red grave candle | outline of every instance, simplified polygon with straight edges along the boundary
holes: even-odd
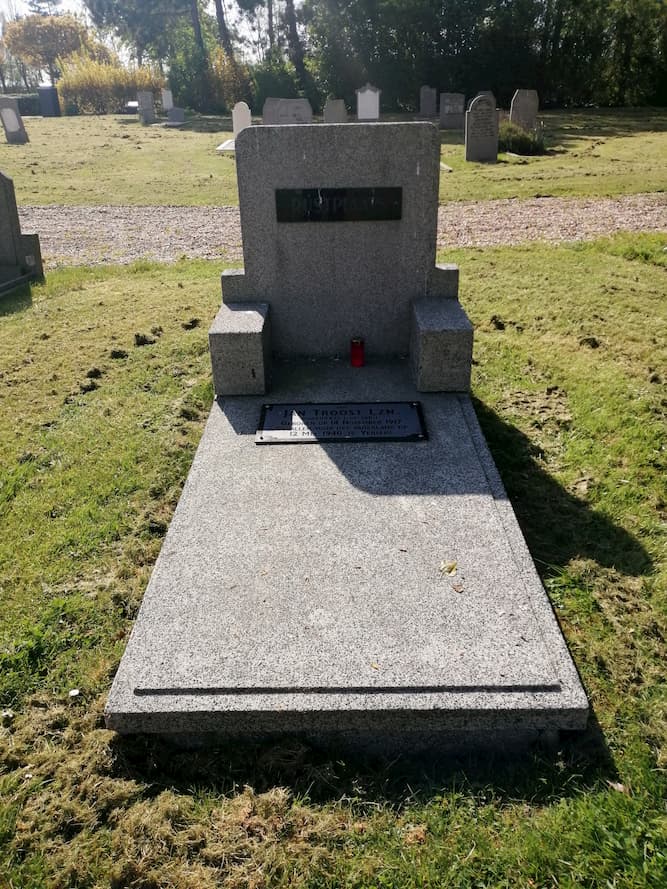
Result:
[[[350,362],[352,367],[363,367],[365,362],[364,351],[364,340],[359,338],[355,338],[351,340],[350,347]]]

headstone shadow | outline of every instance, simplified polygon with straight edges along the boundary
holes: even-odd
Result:
[[[588,558],[607,568],[613,568],[627,575],[636,576],[652,570],[652,560],[644,546],[627,531],[568,491],[540,465],[538,448],[525,434],[502,419],[489,407],[474,398],[475,410],[533,558],[541,565],[563,567],[576,558]]]
[[[451,791],[473,798],[483,791],[497,801],[524,801],[533,805],[547,805],[580,795],[585,790],[620,780],[615,763],[593,709],[584,732],[562,733],[557,743],[549,740],[518,756],[512,751],[471,750],[444,754],[436,748],[427,753],[394,756],[350,752],[336,747],[313,746],[294,736],[274,741],[228,741],[218,744],[208,742],[197,748],[180,748],[167,739],[147,735],[115,736],[111,742],[114,778],[145,783],[144,796],[157,796],[166,789],[188,795],[194,786],[217,795],[234,796],[246,785],[259,794],[279,787],[288,789],[295,797],[307,797],[312,804],[327,804],[348,797],[368,806],[387,805],[399,810],[411,804],[424,804]]]
[[[32,306],[32,295],[30,282],[20,285],[8,293],[0,296],[0,317],[11,315],[24,311]]]

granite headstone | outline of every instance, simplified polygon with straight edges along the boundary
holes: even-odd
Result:
[[[137,96],[139,117],[142,125],[149,125],[155,123],[156,119],[155,111],[154,94],[150,91],[138,91]]]
[[[6,96],[0,96],[0,120],[2,120],[7,142],[10,144],[24,144],[30,141],[24,126],[22,118],[19,111],[17,100]]]
[[[437,116],[437,89],[424,84],[420,89],[419,106],[419,116],[425,118],[432,118]]]
[[[161,93],[161,100],[163,111],[167,113],[174,108],[174,104],[173,95],[171,90],[166,88],[162,88]]]
[[[464,130],[465,108],[465,96],[461,93],[440,93],[440,128],[448,130]]]
[[[493,163],[497,162],[498,149],[499,127],[495,98],[486,94],[481,94],[472,101],[470,108],[466,113],[465,126],[465,161],[476,162]]]
[[[323,109],[323,115],[324,123],[335,124],[348,123],[348,113],[343,99],[338,99],[328,98]]]
[[[533,131],[537,125],[537,117],[539,109],[539,97],[537,91],[531,90],[517,89],[512,99],[509,117],[510,121],[529,132]]]
[[[0,173],[0,292],[7,291],[27,280],[43,278],[43,271],[39,240],[37,235],[22,234],[19,219],[14,187],[12,180]]]

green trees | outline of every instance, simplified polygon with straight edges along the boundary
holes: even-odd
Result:
[[[74,17],[67,15],[50,16],[32,15],[9,23],[5,26],[4,41],[7,48],[12,54],[40,71],[48,72],[52,85],[56,82],[57,60],[79,50],[86,42],[86,29]]]
[[[667,0],[302,0],[95,0],[83,0],[96,26],[123,42],[138,65],[149,61],[168,74],[178,102],[205,111],[226,108],[237,89],[259,109],[266,94],[307,95],[316,106],[330,93],[354,102],[355,90],[368,80],[380,86],[386,110],[414,110],[421,84],[471,95],[481,89],[491,89],[506,107],[516,87],[537,88],[544,105],[667,103]],[[45,14],[57,10],[60,0],[30,0],[37,21],[63,22],[68,16]],[[22,44],[19,58],[25,61],[44,30],[33,24],[33,36]],[[54,73],[54,59],[38,65]],[[8,41],[10,57],[17,55]]]
[[[517,86],[536,87],[544,101],[559,104],[665,102],[667,89],[667,4],[658,0],[340,0],[305,0],[304,13],[313,62],[324,89],[352,100],[354,89],[368,78],[383,87],[383,102],[392,108],[414,107],[419,85],[426,83],[471,94],[482,88],[491,88],[505,105]]]

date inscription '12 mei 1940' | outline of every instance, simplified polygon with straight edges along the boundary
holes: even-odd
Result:
[[[267,404],[263,406],[255,441],[258,444],[292,444],[322,442],[348,442],[396,441],[409,442],[424,441],[427,437],[423,414],[420,402],[374,402],[370,403],[349,403]]]
[[[282,223],[373,221],[394,221],[402,219],[402,187],[366,187],[364,188],[318,188],[296,189],[276,189],[276,202],[277,222]]]

